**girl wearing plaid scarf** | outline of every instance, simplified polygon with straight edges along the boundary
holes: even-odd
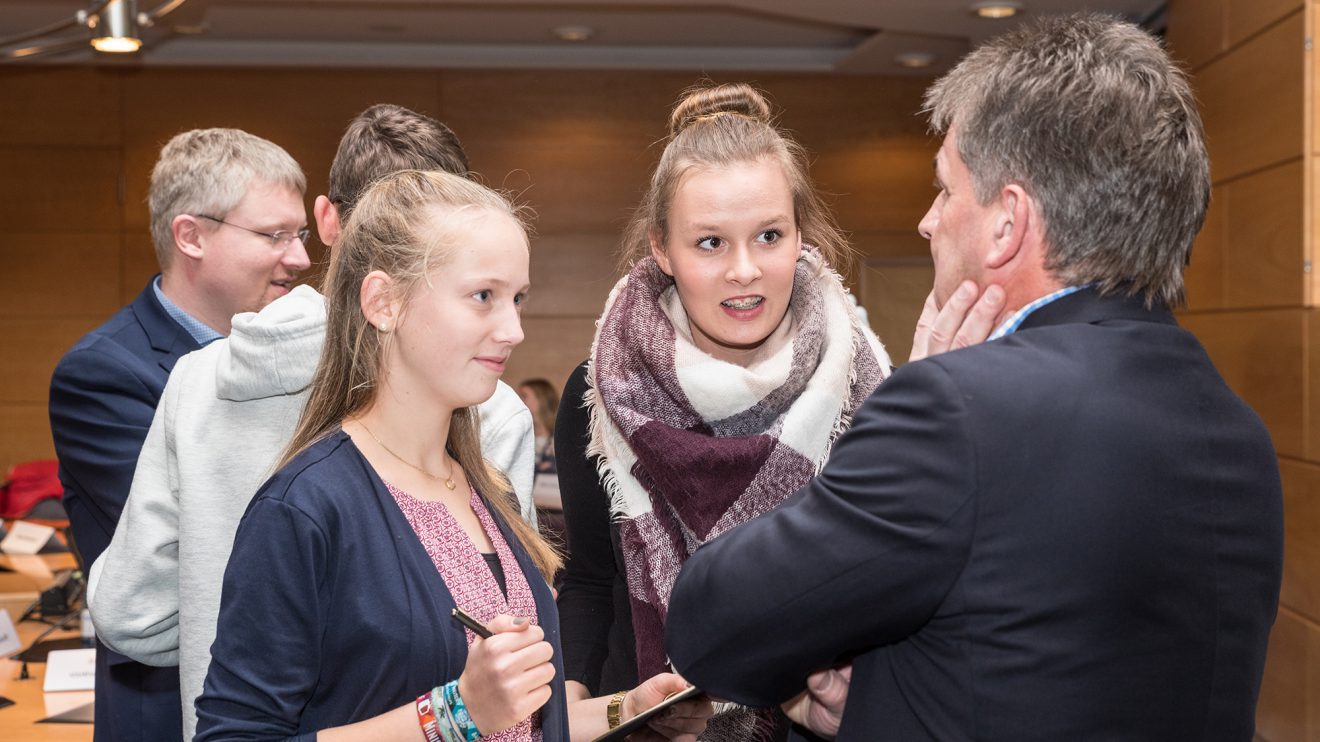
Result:
[[[860,320],[837,272],[851,250],[808,178],[803,150],[772,123],[768,102],[748,85],[734,84],[692,90],[671,113],[669,140],[623,244],[630,271],[615,285],[600,319],[590,359],[575,372],[565,389],[555,437],[571,552],[559,601],[570,698],[619,691],[669,669],[662,644],[669,593],[683,562],[698,546],[782,502],[817,472],[854,411],[890,371],[890,361],[877,337]],[[784,738],[789,724],[778,710],[729,708],[714,716],[701,739],[738,741]]]

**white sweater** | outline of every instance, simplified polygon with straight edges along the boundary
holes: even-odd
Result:
[[[235,315],[230,336],[181,358],[171,374],[139,458],[128,500],[109,547],[89,570],[88,601],[98,635],[108,647],[147,665],[180,667],[184,740],[193,739],[196,723],[194,700],[201,692],[215,635],[223,577],[237,526],[252,496],[271,474],[299,419],[319,357],[325,333],[324,299],[314,290],[302,285],[257,313]],[[536,523],[531,497],[534,462],[532,417],[518,395],[502,382],[491,399],[480,406],[483,453],[511,479],[525,517]]]

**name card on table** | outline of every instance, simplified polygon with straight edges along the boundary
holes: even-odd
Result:
[[[14,521],[9,533],[0,543],[0,551],[10,554],[35,555],[51,540],[55,532],[54,528],[23,521]]]
[[[18,637],[18,633],[10,615],[7,610],[0,610],[0,657],[8,656],[17,652],[21,649],[22,645]]]
[[[95,680],[96,648],[87,649],[57,650],[49,652],[47,659],[47,670],[43,687],[44,692],[94,690]]]

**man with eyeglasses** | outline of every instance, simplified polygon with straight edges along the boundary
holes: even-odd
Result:
[[[152,235],[160,271],[133,302],[77,342],[60,361],[52,377],[49,406],[51,425],[73,538],[84,565],[90,566],[110,543],[128,494],[138,456],[169,374],[178,358],[230,333],[232,315],[257,310],[290,291],[297,276],[310,265],[305,242],[309,235],[303,198],[307,182],[301,168],[280,146],[236,129],[202,129],[181,133],[165,145],[153,171],[149,196]],[[182,737],[178,667],[148,667],[109,650],[98,642],[94,740],[164,740]]]

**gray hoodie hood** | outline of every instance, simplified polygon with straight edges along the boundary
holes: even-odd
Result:
[[[324,299],[316,290],[301,284],[260,311],[238,314],[233,317],[231,333],[221,348],[216,373],[216,394],[218,398],[237,402],[300,393],[310,384],[318,363],[325,333],[326,319]]]

